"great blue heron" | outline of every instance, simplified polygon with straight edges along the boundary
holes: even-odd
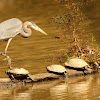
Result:
[[[22,21],[17,18],[11,18],[13,19],[9,19],[1,23],[0,24],[0,40],[4,40],[7,39],[8,41],[7,45],[6,46],[4,53],[6,54],[7,53],[7,49],[9,45],[10,41],[11,43],[12,38],[16,36],[17,35],[19,35],[25,38],[29,37],[31,34],[32,33],[30,28],[34,29],[41,32],[42,33],[46,35],[47,35],[43,30],[38,27],[35,23],[31,21],[27,21],[23,23],[22,22]]]

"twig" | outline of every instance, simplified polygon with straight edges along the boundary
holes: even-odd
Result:
[[[12,69],[11,64],[11,60],[9,56],[8,55],[1,52],[0,51],[0,55],[1,55],[5,56],[8,62],[8,65],[9,69]]]
[[[75,30],[74,28],[73,33],[74,43],[78,48],[81,54],[82,57],[83,55],[83,53],[80,46],[79,45],[76,37],[75,36]]]

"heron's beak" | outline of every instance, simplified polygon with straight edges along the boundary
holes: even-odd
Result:
[[[36,25],[37,26],[31,26],[33,29],[38,31],[46,35],[47,35],[45,32]]]

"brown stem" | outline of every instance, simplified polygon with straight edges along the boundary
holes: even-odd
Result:
[[[83,54],[83,53],[80,46],[79,45],[76,37],[75,36],[75,29],[73,30],[73,34],[74,42],[76,43],[74,43],[78,48],[81,53],[81,57]]]

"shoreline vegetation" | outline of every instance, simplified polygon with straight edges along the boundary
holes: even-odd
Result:
[[[89,26],[89,21],[91,21],[87,18],[85,16],[82,12],[81,9],[86,6],[83,5],[88,5],[92,3],[94,1],[92,0],[61,0],[55,0],[60,3],[64,3],[66,7],[66,12],[64,14],[53,16],[55,17],[51,18],[50,23],[55,23],[58,29],[59,28],[63,29],[65,31],[62,35],[61,33],[61,37],[58,38],[61,39],[62,39],[63,43],[66,44],[66,49],[62,51],[56,52],[54,56],[52,58],[52,62],[55,63],[61,64],[63,65],[66,60],[73,58],[80,58],[86,61],[92,68],[97,69],[98,66],[96,64],[100,65],[100,52],[99,54],[100,48],[100,44],[99,46],[96,42],[95,36],[94,35],[90,33],[86,33],[85,28]]]

